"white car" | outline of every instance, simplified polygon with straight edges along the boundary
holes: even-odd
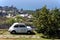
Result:
[[[29,33],[29,34],[33,31],[31,27],[29,26],[27,26],[23,23],[14,23],[9,29],[8,31],[11,33]]]

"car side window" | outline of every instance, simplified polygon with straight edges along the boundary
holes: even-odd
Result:
[[[13,26],[16,28],[20,26],[18,25]]]
[[[25,25],[19,25],[19,27],[25,27]]]

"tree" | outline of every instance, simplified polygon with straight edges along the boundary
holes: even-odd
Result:
[[[36,11],[36,12],[33,16],[34,22],[33,20],[33,24],[40,30],[41,26],[43,26],[43,23],[45,25],[44,21],[45,22],[46,22],[49,10],[48,12],[48,10],[45,5],[42,9]]]
[[[60,25],[60,13],[59,9],[55,8],[54,10],[49,10],[45,7],[47,6],[45,6],[39,10],[37,10],[35,14],[33,16],[33,23],[38,29],[40,31],[45,35],[51,36],[55,36],[56,35],[60,33],[58,32],[57,34],[58,29],[59,31]]]

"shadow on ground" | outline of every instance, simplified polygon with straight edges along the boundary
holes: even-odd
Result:
[[[16,33],[12,35],[35,35],[35,33],[27,34],[29,33]]]

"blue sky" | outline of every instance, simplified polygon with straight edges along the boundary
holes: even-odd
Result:
[[[11,5],[15,6],[19,9],[24,8],[22,9],[29,10],[33,10],[43,7],[45,5],[47,5],[47,9],[48,8],[52,9],[56,7],[60,8],[60,0],[0,0],[0,6],[11,6]]]

